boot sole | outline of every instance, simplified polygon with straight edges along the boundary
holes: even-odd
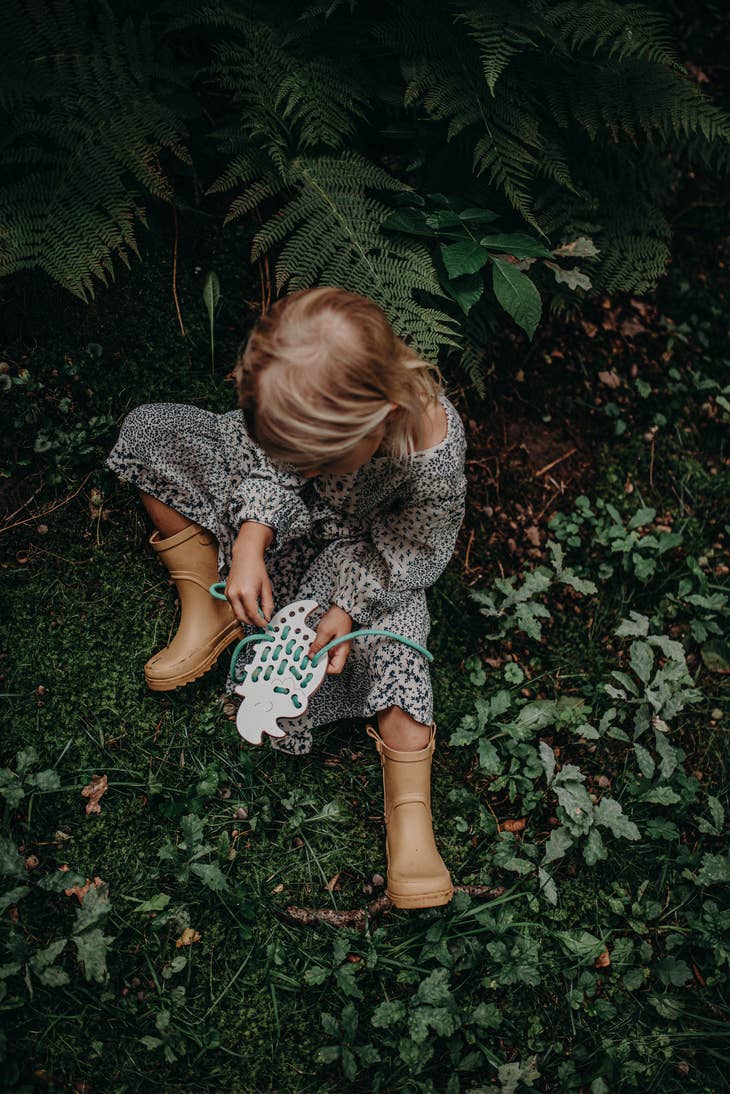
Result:
[[[427,894],[400,895],[391,891],[390,889],[386,889],[386,894],[397,909],[412,909],[442,906],[450,902],[454,894],[453,886],[446,890],[442,890]]]
[[[150,678],[145,671],[145,680],[150,691],[170,691],[194,681],[200,678],[213,666],[227,646],[242,633],[240,626],[227,629],[224,636],[202,662],[186,673],[166,678]]]

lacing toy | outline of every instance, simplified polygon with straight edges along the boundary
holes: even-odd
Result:
[[[430,662],[434,656],[425,648],[404,636],[378,628],[359,629],[330,641],[309,660],[307,653],[317,634],[305,621],[307,616],[319,606],[316,600],[306,599],[290,603],[272,616],[264,631],[246,636],[237,643],[231,656],[230,675],[235,685],[234,691],[243,698],[236,717],[237,732],[250,744],[261,745],[264,732],[275,739],[287,736],[277,723],[279,717],[291,718],[305,713],[311,697],[323,683],[326,675],[329,650],[346,641],[365,635],[377,635],[392,638],[418,651]],[[237,675],[237,662],[242,649],[252,643],[259,643],[252,661],[244,667],[241,675]],[[209,591],[215,599],[226,600],[224,581],[210,585]]]

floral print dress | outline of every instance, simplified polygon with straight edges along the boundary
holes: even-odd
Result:
[[[466,443],[463,422],[448,396],[441,394],[449,428],[443,441],[407,459],[377,455],[353,473],[305,478],[288,464],[273,463],[250,437],[240,410],[217,414],[187,404],[153,403],[140,405],[128,414],[106,463],[118,475],[212,532],[218,538],[220,578],[224,580],[230,567],[232,547],[242,521],[251,520],[273,527],[275,535],[263,558],[272,584],[276,610],[297,599],[315,599],[319,606],[306,619],[313,630],[331,604],[337,604],[353,618],[353,628],[389,629],[426,647],[430,626],[425,591],[440,576],[450,559],[464,514],[466,487],[464,464]],[[419,652],[393,639],[373,635],[355,638],[341,674],[328,675],[302,715],[278,721],[287,736],[270,740],[273,747],[296,755],[311,751],[313,728],[344,718],[366,718],[397,704],[421,724],[433,720],[433,699],[428,663]],[[250,645],[242,651],[237,671],[254,655]],[[244,625],[244,634],[256,633],[257,627]],[[226,687],[231,696],[234,686],[229,677]]]

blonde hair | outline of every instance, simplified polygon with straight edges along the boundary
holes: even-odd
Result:
[[[386,454],[408,459],[414,452],[423,428],[423,412],[444,390],[444,379],[437,365],[426,361],[396,335],[382,308],[365,296],[336,287],[326,286],[296,291],[279,299],[256,321],[234,367],[239,403],[250,435],[272,459],[287,462],[302,471],[310,471],[340,460],[385,420],[395,402],[399,408],[388,421],[381,448]]]

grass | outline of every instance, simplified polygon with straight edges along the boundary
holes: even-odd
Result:
[[[727,724],[725,675],[707,668],[696,629],[713,619],[726,628],[727,607],[682,600],[726,595],[728,465],[721,406],[693,383],[690,368],[723,377],[723,307],[712,284],[692,292],[670,281],[665,304],[697,317],[674,355],[678,390],[640,395],[626,383],[617,415],[595,410],[595,465],[589,493],[596,521],[584,523],[580,548],[563,541],[567,563],[600,590],[593,596],[556,581],[526,602],[547,608],[540,636],[509,620],[495,639],[464,581],[459,555],[430,595],[438,746],[433,813],[442,852],[458,882],[500,886],[502,894],[486,904],[460,893],[447,909],[391,913],[363,931],[299,927],[286,917],[287,904],[360,907],[374,874],[385,874],[380,775],[376,755],[358,720],[318,730],[314,752],[299,758],[243,745],[220,707],[226,660],[200,681],[170,696],[145,690],[141,663],[174,633],[175,609],[168,581],[146,547],[147,528],[133,492],[103,470],[102,459],[120,416],[139,401],[175,399],[222,410],[233,404],[230,384],[206,362],[206,319],[192,260],[181,259],[179,286],[189,337],[181,339],[169,301],[167,253],[161,246],[89,311],[37,307],[38,347],[24,357],[8,351],[13,371],[27,366],[34,390],[13,390],[13,425],[5,439],[18,504],[37,487],[41,515],[4,533],[3,666],[4,837],[3,997],[7,1088],[198,1091],[458,1090],[726,1090],[730,927],[726,886]],[[585,737],[565,714],[527,731],[520,712],[561,696],[583,701],[582,717],[595,725],[612,701],[630,729],[634,706],[605,693],[614,671],[631,674],[643,651],[614,631],[635,610],[651,621],[650,632],[679,640],[700,698],[670,720],[676,766],[669,776],[650,775],[631,735]],[[606,857],[591,862],[584,833],[560,857],[544,862],[547,843],[571,821],[543,767],[551,751],[566,795],[587,786],[597,802],[611,796],[640,831],[634,841],[601,828]],[[228,249],[210,256],[225,289],[215,360],[228,362],[241,335],[239,254],[232,234]],[[672,519],[681,543],[662,554],[640,541],[621,555],[610,550],[642,503]],[[95,774],[109,777],[99,815],[86,814],[81,790]],[[64,894],[63,864],[74,883],[100,878],[82,900]],[[32,452],[34,436],[51,420],[60,431],[43,454]],[[652,453],[643,433],[659,413],[666,419]],[[538,882],[542,865],[557,887],[553,902]],[[575,398],[568,375],[550,406]],[[682,581],[698,580],[693,561],[708,586],[682,594]],[[509,706],[473,722],[503,692]],[[620,522],[597,510],[597,498],[616,506]],[[657,767],[661,758],[648,736],[641,738]],[[89,429],[89,409],[110,419]],[[466,523],[483,527],[485,517],[473,510]],[[510,570],[521,583],[533,564]],[[165,315],[151,312],[150,300],[164,301]],[[641,568],[646,557],[657,565],[648,578]]]

